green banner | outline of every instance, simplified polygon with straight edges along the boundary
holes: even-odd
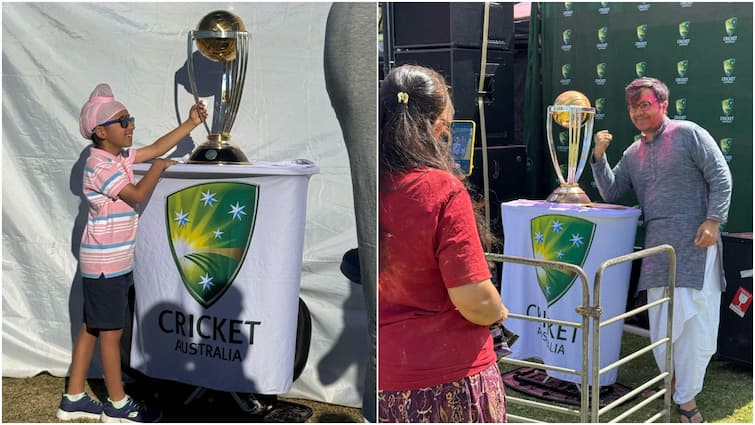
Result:
[[[539,15],[541,22],[536,26],[541,32],[530,31],[530,48],[538,46],[534,36],[541,36],[542,96],[539,110],[542,115],[557,96],[565,90],[577,90],[585,94],[596,108],[595,131],[607,129],[615,136],[607,152],[610,164],[614,165],[624,150],[640,135],[629,119],[624,98],[624,87],[636,77],[652,76],[665,82],[670,90],[668,114],[670,118],[690,120],[707,129],[719,144],[729,164],[734,181],[729,220],[722,230],[732,232],[752,231],[753,158],[752,3],[609,3],[558,2],[538,4],[533,10],[532,21]],[[535,129],[527,140],[534,170],[545,168],[548,172],[533,177],[545,179],[548,192],[559,185],[547,155],[542,155],[547,141],[537,136],[543,129]],[[585,169],[579,183],[594,202],[602,202],[589,170]],[[628,195],[618,202],[625,205],[637,205],[636,197]],[[559,163],[566,164],[566,149],[560,151]],[[538,99],[529,99],[533,107]]]

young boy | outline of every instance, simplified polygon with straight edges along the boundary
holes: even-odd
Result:
[[[80,131],[83,137],[93,142],[84,172],[83,190],[89,205],[88,221],[82,237],[79,261],[83,280],[84,304],[84,320],[72,354],[69,383],[56,415],[60,420],[95,419],[105,422],[155,422],[161,417],[160,410],[139,404],[125,393],[121,375],[120,341],[128,309],[127,296],[132,280],[132,272],[138,217],[134,207],[150,195],[163,171],[176,162],[172,160],[157,158],[172,148],[207,117],[206,107],[201,102],[192,106],[187,120],[149,146],[130,150],[134,128],[134,119],[123,104],[115,100],[109,84],[98,84],[80,111]],[[89,397],[85,391],[85,381],[97,339],[99,339],[104,378],[109,399],[103,405]],[[153,160],[150,169],[138,183],[134,183],[133,164]]]

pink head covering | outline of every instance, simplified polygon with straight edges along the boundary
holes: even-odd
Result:
[[[84,138],[90,139],[96,126],[106,121],[122,110],[127,108],[115,99],[109,84],[102,83],[97,85],[90,95],[89,99],[83,106],[80,113],[80,132]]]

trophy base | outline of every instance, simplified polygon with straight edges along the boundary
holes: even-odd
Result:
[[[196,148],[192,153],[187,163],[192,164],[240,164],[249,165],[251,163],[240,149],[225,142],[219,143],[205,143]]]
[[[553,203],[588,205],[592,203],[590,199],[580,187],[576,184],[572,185],[564,183],[557,188],[547,197],[546,201]]]

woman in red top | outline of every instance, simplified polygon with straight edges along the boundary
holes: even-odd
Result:
[[[406,65],[396,68],[388,74],[380,89],[379,284],[378,296],[379,322],[378,354],[379,420],[383,422],[506,422],[504,386],[497,365],[489,326],[503,322],[509,313],[490,279],[491,275],[485,258],[475,213],[462,178],[449,154],[450,131],[453,109],[447,86],[442,76],[433,70],[417,66]]]

